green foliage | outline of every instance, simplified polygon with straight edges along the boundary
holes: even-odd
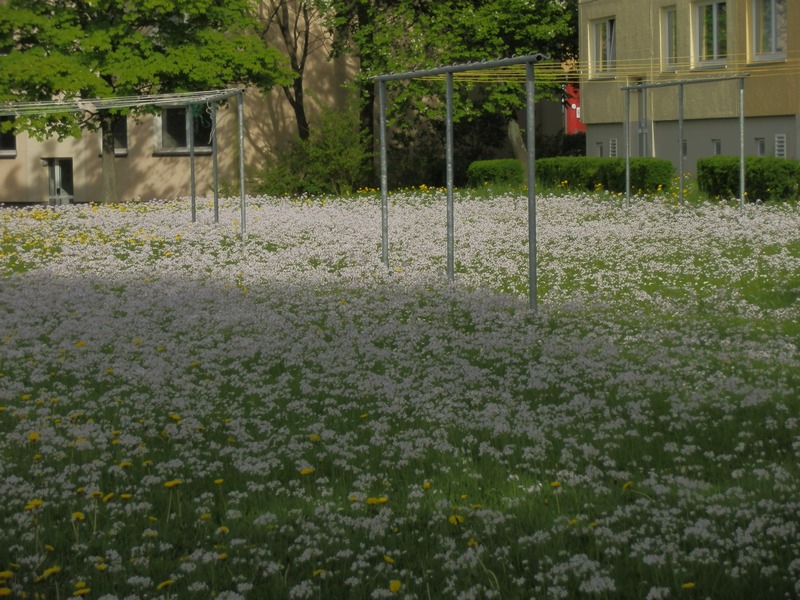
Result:
[[[468,184],[472,187],[478,187],[488,184],[515,184],[522,185],[525,183],[523,166],[517,159],[496,159],[492,160],[476,161],[470,164],[467,173]]]
[[[614,192],[625,192],[625,160],[619,158],[573,157],[540,158],[536,162],[537,181],[547,187],[577,190],[595,190],[602,189]],[[636,192],[651,193],[668,188],[674,173],[674,167],[670,161],[654,158],[636,158],[630,160],[630,175],[631,191]]]
[[[0,13],[0,39],[14,39],[15,43],[0,59],[0,101],[51,100],[58,96],[88,98],[122,96],[212,89],[236,83],[253,83],[265,88],[290,80],[280,54],[253,35],[255,18],[248,0],[226,0],[212,3],[205,0],[149,0],[135,3],[104,0],[93,2],[9,0]],[[100,126],[101,114],[89,111],[79,115],[38,116],[17,119],[16,127],[40,137],[80,135],[82,129],[97,130]]]
[[[367,176],[366,169],[371,156],[365,135],[360,131],[356,103],[351,101],[342,109],[328,107],[323,109],[307,140],[296,138],[286,151],[276,153],[275,162],[267,164],[258,176],[259,181],[258,188],[259,192],[272,195],[331,194],[341,195],[351,193],[364,184]]]
[[[778,200],[797,200],[800,196],[800,162],[795,160],[771,157],[745,157],[745,190],[749,199],[765,201]],[[700,189],[709,196],[719,198],[738,198],[740,194],[739,169],[740,165],[739,158],[734,156],[716,156],[699,159],[697,163],[697,178]]]

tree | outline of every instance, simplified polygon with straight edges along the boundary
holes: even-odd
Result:
[[[356,79],[363,101],[361,120],[365,130],[373,134],[375,95],[372,77],[382,73],[407,71],[456,63],[485,60],[541,52],[559,61],[577,56],[577,0],[451,0],[444,2],[428,2],[424,0],[326,0],[328,15],[327,25],[335,34],[334,52],[354,55],[360,60],[361,70]],[[519,85],[496,83],[476,91],[474,86],[458,85],[455,121],[475,119],[487,114],[499,114],[511,119],[524,102],[524,94]],[[439,122],[443,120],[443,103],[430,103],[432,82],[410,81],[392,82],[388,116],[402,115],[404,123],[414,114],[424,120]],[[442,83],[436,96],[443,97]],[[539,87],[540,94],[548,91],[543,87]]]
[[[39,101],[57,98],[94,98],[205,90],[235,84],[254,84],[266,89],[276,84],[289,84],[291,75],[278,51],[264,44],[255,34],[257,24],[250,0],[57,0],[8,0],[0,13],[0,39],[12,40],[11,48],[0,59],[0,101]],[[16,119],[15,128],[41,138],[79,136],[83,130],[101,131],[103,162],[103,192],[105,201],[117,201],[114,171],[114,122],[126,113],[116,110],[96,110],[89,106],[81,115],[41,115]]]
[[[330,37],[320,25],[322,21],[321,7],[314,2],[305,0],[259,0],[259,13],[262,24],[260,36],[268,44],[276,27],[279,38],[288,57],[294,77],[290,84],[282,85],[285,96],[295,114],[299,138],[304,141],[309,139],[310,128],[305,108],[305,98],[304,77],[307,60],[311,54],[330,45],[331,41]]]

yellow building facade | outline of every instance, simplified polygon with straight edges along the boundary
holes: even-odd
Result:
[[[625,156],[625,86],[642,86],[630,92],[628,113],[630,156],[656,156],[677,162],[682,155],[685,169],[692,172],[699,157],[740,154],[740,97],[744,105],[744,150],[746,155],[800,158],[800,0],[579,0],[582,118],[587,127],[587,154],[591,156]],[[682,95],[683,137],[679,140],[680,101]]]

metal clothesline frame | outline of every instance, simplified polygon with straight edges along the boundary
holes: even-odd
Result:
[[[679,204],[684,205],[684,189],[685,185],[683,143],[684,111],[684,86],[694,84],[705,84],[723,81],[739,80],[738,105],[739,129],[739,205],[742,210],[745,202],[745,161],[744,138],[744,79],[749,76],[749,72],[712,78],[692,79],[646,83],[638,83],[620,87],[625,93],[625,118],[623,124],[623,135],[625,143],[625,176],[626,180],[625,189],[626,207],[630,207],[630,92],[636,90],[641,92],[648,89],[678,86],[678,158],[677,162],[679,171]]]
[[[388,182],[387,149],[386,81],[406,80],[435,77],[444,75],[446,79],[446,149],[447,221],[447,276],[452,282],[454,274],[453,127],[453,84],[454,74],[517,65],[525,65],[527,164],[529,302],[530,311],[535,311],[537,307],[536,239],[535,155],[535,103],[534,64],[541,62],[547,58],[543,53],[516,57],[472,63],[465,63],[424,70],[379,75],[373,78],[378,87],[380,152],[382,260],[389,267],[388,246]]]
[[[72,99],[32,102],[17,102],[0,104],[0,116],[20,116],[50,114],[78,114],[102,110],[123,109],[147,107],[191,107],[204,104],[210,106],[212,123],[212,153],[214,222],[219,223],[219,188],[217,135],[217,104],[235,96],[237,100],[240,192],[240,233],[243,237],[246,233],[246,214],[243,115],[244,88],[179,93],[85,99]],[[191,210],[192,223],[197,221],[194,130],[192,110],[186,110],[186,128],[190,162]]]

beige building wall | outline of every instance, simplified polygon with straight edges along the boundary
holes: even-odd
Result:
[[[40,142],[23,133],[16,137],[16,154],[0,151],[0,204],[51,203],[49,185],[54,159],[71,160],[75,202],[102,202],[101,142],[98,133],[85,133],[81,138],[58,141],[53,139]],[[128,117],[128,152],[115,158],[117,189],[121,200],[172,198],[191,195],[189,152],[173,155],[159,153],[159,120],[146,114],[138,119]],[[282,148],[297,135],[295,115],[281,87],[265,93],[251,87],[244,95],[244,141],[246,172],[248,178],[273,156],[274,150]],[[317,42],[305,68],[306,108],[312,128],[322,105],[341,105],[346,97],[345,83],[352,81],[357,65],[351,58],[329,60],[329,45],[318,30]],[[238,165],[239,149],[236,97],[218,110],[217,134],[219,177],[222,186],[238,192]],[[197,148],[195,157],[196,189],[198,195],[211,194],[214,188],[211,151]],[[286,52],[276,35],[273,43],[282,52]]]
[[[744,74],[745,138],[746,153],[772,155],[781,150],[780,139],[785,138],[785,156],[800,158],[800,37],[800,0],[779,0],[785,10],[786,47],[784,52],[768,56],[758,54],[755,44],[755,0],[729,0],[725,1],[727,44],[726,57],[716,61],[702,61],[699,52],[699,6],[709,4],[708,0],[579,0],[580,54],[582,67],[582,117],[587,126],[587,155],[608,155],[616,145],[618,157],[624,152],[622,123],[625,117],[625,94],[621,88],[626,85],[686,81]],[[683,117],[686,160],[692,169],[698,157],[716,153],[739,154],[739,80],[684,85]],[[678,86],[630,92],[630,139],[633,156],[656,156],[678,160]],[[614,19],[615,60],[604,71],[602,47],[598,47],[598,35],[603,33],[603,22]],[[667,11],[674,8],[674,60],[669,61]]]

